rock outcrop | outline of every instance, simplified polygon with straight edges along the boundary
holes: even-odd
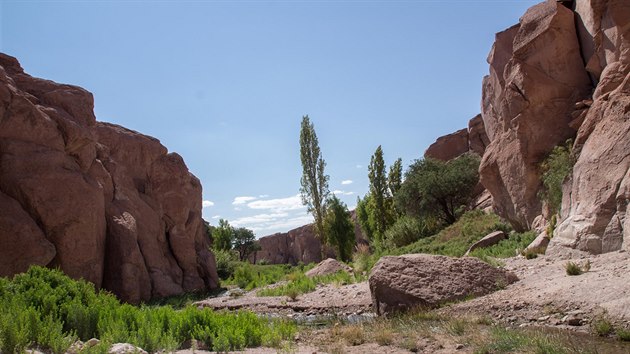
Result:
[[[97,122],[93,112],[93,98],[90,93],[78,87],[31,77],[25,73],[15,58],[0,53],[0,246],[0,276],[6,276],[25,271],[32,264],[59,267],[72,278],[83,278],[118,295],[123,300],[134,302],[205,288],[215,288],[218,284],[214,256],[210,252],[201,213],[201,186],[199,180],[189,172],[182,158],[166,149],[158,140],[113,124]]]
[[[573,149],[577,159],[570,179],[563,185],[563,197],[561,218],[550,244],[550,250],[557,246],[566,246],[593,253],[602,253],[624,248],[630,250],[630,153],[630,3],[623,1],[576,1],[576,12],[578,16],[578,28],[587,70],[597,84],[590,106],[585,108],[584,122],[579,126]]]
[[[470,257],[456,258],[424,254],[412,254],[399,256],[385,256],[378,261],[372,270],[369,277],[369,284],[374,308],[378,315],[391,313],[417,307],[432,308],[444,303],[460,300],[470,296],[479,296],[487,294],[516,281],[516,276],[504,270],[496,268],[475,258]]]
[[[444,161],[448,161],[469,152],[472,152],[482,156],[489,142],[481,115],[477,115],[470,120],[468,128],[462,129],[454,133],[440,137],[432,144],[428,147],[424,154],[424,158],[431,158]]]
[[[559,2],[550,0],[534,6],[527,11],[518,24],[498,33],[488,58],[491,73],[483,79],[481,122],[478,116],[470,121],[468,128],[440,138],[426,150],[425,156],[446,160],[457,157],[467,149],[483,155],[480,170],[481,183],[492,196],[493,210],[511,223],[516,230],[543,229],[550,212],[543,208],[539,195],[542,186],[540,164],[553,148],[570,138],[574,139],[573,153],[576,162],[570,177],[564,184],[563,200],[559,222],[549,248],[562,245],[594,253],[606,252],[629,247],[630,225],[630,186],[630,3],[623,0],[590,0],[570,2]]]
[[[575,103],[589,96],[592,89],[591,82],[584,66],[572,11],[556,1],[548,1],[531,7],[521,19],[519,24],[498,34],[488,59],[491,74],[483,79],[482,115],[490,141],[483,158],[480,168],[481,183],[490,191],[493,197],[495,211],[510,221],[515,228],[520,231],[529,229],[535,217],[541,213],[541,205],[538,193],[541,185],[539,163],[557,145],[574,136],[576,131],[569,125],[571,118],[570,113]]]

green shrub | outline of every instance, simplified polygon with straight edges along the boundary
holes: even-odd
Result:
[[[624,341],[630,341],[630,329],[627,329],[619,328],[615,331],[619,340]]]
[[[26,347],[36,346],[47,352],[64,353],[76,339],[87,340],[93,337],[101,339],[104,343],[127,342],[151,352],[176,350],[185,342],[194,339],[205,341],[210,349],[221,350],[239,350],[246,347],[259,346],[267,338],[274,338],[274,342],[291,339],[296,329],[294,324],[261,318],[250,312],[215,312],[210,309],[197,309],[189,306],[178,312],[169,306],[135,306],[120,303],[113,295],[102,292],[97,293],[92,285],[84,281],[74,281],[59,271],[33,266],[27,273],[18,275],[11,281],[0,277],[0,352],[5,353],[22,352]],[[104,345],[90,352],[105,352]]]
[[[600,336],[607,336],[613,333],[614,332],[614,328],[612,322],[604,315],[595,318],[592,325],[595,333],[596,334]]]
[[[571,153],[572,145],[572,140],[567,140],[564,145],[560,145],[556,146],[542,163],[540,167],[542,173],[541,177],[543,188],[541,197],[548,203],[549,207],[553,213],[559,212],[562,200],[562,184],[567,176],[571,174],[573,166],[575,162],[574,158]]]
[[[567,275],[579,275],[589,270],[590,268],[590,263],[589,263],[585,266],[584,267],[576,263],[569,261],[564,265],[564,269],[567,271]]]
[[[509,238],[502,240],[496,244],[486,248],[479,248],[472,251],[470,255],[481,259],[489,257],[498,258],[506,258],[516,256],[532,242],[536,238],[536,234],[531,231],[530,232],[520,233],[513,233],[509,235]]]
[[[237,253],[233,251],[227,250],[217,249],[213,249],[212,252],[214,253],[216,262],[217,272],[221,280],[226,280],[232,276],[239,261]]]
[[[384,242],[386,246],[392,248],[405,246],[414,242],[421,238],[427,237],[432,233],[424,222],[415,218],[407,216],[403,216],[396,221],[385,233],[384,238]]]

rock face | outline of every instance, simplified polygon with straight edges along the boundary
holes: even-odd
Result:
[[[519,24],[497,34],[495,42],[488,58],[491,73],[483,79],[482,115],[490,142],[483,157],[480,168],[481,183],[490,191],[493,197],[495,211],[509,220],[518,231],[527,230],[536,216],[540,214],[541,206],[538,194],[541,185],[539,163],[555,146],[574,136],[576,131],[569,125],[574,103],[588,97],[592,89],[591,82],[584,67],[573,12],[557,1],[548,1],[530,8],[521,19]]]
[[[586,68],[597,85],[593,95],[593,103],[587,108],[584,120],[577,133],[574,146],[577,158],[571,177],[563,186],[562,216],[550,244],[550,252],[557,246],[566,246],[594,253],[608,252],[623,248],[630,250],[630,157],[630,4],[626,1],[585,1],[577,3],[578,25],[583,55],[587,63]]]
[[[319,263],[317,266],[311,269],[304,274],[309,277],[333,274],[340,271],[344,271],[349,273],[353,270],[349,266],[336,260],[337,259],[328,258]]]
[[[81,88],[31,77],[25,73],[15,58],[0,53],[0,203],[2,212],[0,218],[0,275],[10,275],[24,271],[32,264],[59,267],[71,277],[85,279],[116,294],[125,301],[134,302],[205,288],[213,288],[218,285],[214,257],[208,250],[208,242],[201,216],[201,186],[199,180],[190,173],[180,155],[171,153],[155,139],[113,124],[97,122],[93,112],[93,96]]]
[[[517,280],[516,276],[504,270],[495,268],[475,258],[468,257],[460,258],[422,254],[413,254],[400,256],[386,256],[381,258],[373,268],[369,277],[369,285],[375,310],[379,315],[391,313],[416,307],[432,308],[444,303],[459,300],[469,296],[480,296],[494,291]]]
[[[489,141],[485,131],[484,124],[481,115],[477,115],[469,121],[469,127],[447,135],[440,137],[432,144],[428,147],[424,154],[424,158],[431,158],[444,161],[448,161],[469,152],[473,152],[482,156]]]
[[[254,256],[249,258],[253,262],[259,262],[263,259],[271,264],[290,264],[295,265],[301,262],[305,264],[321,261],[321,243],[315,235],[312,224],[309,224],[289,231],[285,233],[279,233],[259,238],[259,243],[261,250],[256,252]],[[334,257],[334,251],[328,248],[326,255],[329,257]]]

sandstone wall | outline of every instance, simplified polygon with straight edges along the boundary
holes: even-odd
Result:
[[[81,88],[31,77],[25,73],[15,58],[0,53],[0,276],[8,276],[24,271],[33,264],[60,268],[73,278],[83,278],[113,292],[126,301],[135,302],[205,288],[215,288],[218,284],[214,256],[210,253],[201,214],[201,186],[199,180],[189,172],[182,158],[166,149],[158,140],[113,124],[97,122],[93,112],[93,96]]]

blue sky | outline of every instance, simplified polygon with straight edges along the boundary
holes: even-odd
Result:
[[[382,144],[387,165],[400,156],[406,166],[419,157],[437,137],[465,127],[468,120],[480,111],[481,79],[488,71],[486,59],[496,33],[512,25],[535,1],[155,1],[0,1],[0,51],[18,58],[28,74],[83,87],[94,94],[96,119],[118,124],[158,138],[171,151],[179,153],[203,184],[204,218],[216,225],[221,217],[235,225],[253,229],[258,237],[303,225],[311,220],[298,198],[301,169],[299,157],[299,128],[302,115],[308,114],[315,125],[330,181],[330,186],[351,208],[368,191],[367,166],[374,150]]]

